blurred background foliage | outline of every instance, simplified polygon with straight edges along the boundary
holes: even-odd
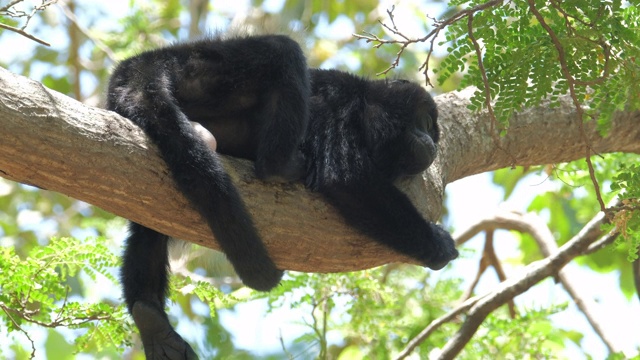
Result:
[[[196,249],[189,258],[177,259],[170,313],[179,330],[205,359],[387,359],[395,355],[430,322],[457,304],[470,278],[469,269],[453,268],[437,274],[417,267],[397,264],[349,274],[312,274],[290,273],[275,292],[260,295],[242,288],[221,255]],[[107,78],[117,61],[151,48],[234,28],[247,32],[283,31],[297,38],[307,51],[309,66],[337,68],[372,77],[390,67],[400,48],[391,44],[375,49],[370,43],[355,40],[352,33],[369,33],[382,38],[392,36],[377,20],[386,21],[394,3],[365,0],[349,1],[251,1],[159,0],[107,2],[66,0],[31,13],[32,8],[49,2],[25,1],[5,9],[9,2],[0,2],[0,23],[18,28],[28,25],[25,31],[52,44],[49,48],[0,27],[0,66],[42,82],[46,86],[93,106],[102,104]],[[52,192],[0,179],[0,359],[145,358],[131,322],[122,305],[117,270],[120,248],[125,232],[125,221],[88,204]],[[492,313],[460,356],[464,359],[491,358],[555,358],[595,356],[582,348],[586,329],[566,328],[553,321],[553,315],[568,311],[567,301],[550,300],[535,306],[522,305],[513,319],[505,308]],[[526,210],[543,215],[560,245],[576,234],[600,209],[584,161],[527,168],[503,169],[487,175],[505,201],[523,194],[522,188],[535,181],[545,182],[544,190],[528,196]],[[527,55],[534,40],[515,30],[502,35],[500,47],[488,40],[486,46],[494,93],[507,90],[500,120],[545,94],[533,94],[519,87],[508,87],[519,78],[505,76],[520,61],[537,59]],[[462,26],[454,27],[430,58],[429,69],[440,69],[439,74],[427,73],[435,87],[428,89],[434,94],[456,90],[462,85],[483,86]],[[584,273],[613,273],[619,280],[618,294],[638,309],[631,263],[638,249],[640,223],[636,213],[627,220],[627,234],[616,245],[577,260]],[[613,154],[593,159],[606,202],[620,194],[629,201],[637,201],[640,182],[637,154]],[[442,19],[479,2],[405,1],[393,10],[402,33],[419,38],[431,30],[432,18]],[[399,66],[388,75],[426,82],[419,69],[426,57],[429,44],[416,44],[402,55]],[[514,245],[507,261],[515,268],[542,258],[536,244],[527,234],[507,234]],[[415,351],[417,358],[426,358],[456,331],[456,321],[446,325]],[[512,14],[486,12],[477,36],[490,36],[492,20],[508,29],[506,21]],[[519,74],[549,86],[544,64],[531,61],[531,73]],[[622,13],[636,11],[634,3],[613,1]],[[463,259],[474,259],[480,248],[472,246],[462,249]],[[443,222],[451,224],[457,209],[449,208]],[[263,326],[247,334],[250,322],[266,322]],[[618,90],[627,83],[616,77]],[[514,42],[512,37],[523,35],[522,43]],[[260,342],[260,338],[276,338],[275,342]],[[513,12],[523,4],[514,0]],[[640,346],[637,340],[627,355]],[[619,96],[613,106],[627,100]],[[612,358],[625,358],[620,354],[608,354]],[[596,92],[600,104],[604,92]],[[633,30],[612,29],[627,34]],[[473,104],[481,108],[482,98]],[[573,0],[574,6],[587,3]]]

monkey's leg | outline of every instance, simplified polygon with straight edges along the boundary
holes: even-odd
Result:
[[[257,177],[269,181],[297,181],[304,175],[304,159],[300,150],[300,145],[304,137],[308,123],[310,90],[308,69],[304,55],[298,44],[290,38],[282,36],[266,36],[256,46],[253,51],[260,51],[258,56],[252,58],[262,58],[261,62],[252,68],[253,81],[261,84],[258,88],[268,85],[263,94],[265,103],[257,116],[259,126],[258,133],[258,144],[255,168]],[[269,54],[268,58],[263,54]],[[248,68],[253,65],[247,64]]]
[[[147,360],[190,360],[199,359],[192,349],[175,331],[169,322],[164,309],[165,300],[168,289],[168,273],[169,269],[168,256],[168,237],[164,235],[135,223],[130,222],[130,233],[125,250],[121,275],[125,300],[139,330]]]

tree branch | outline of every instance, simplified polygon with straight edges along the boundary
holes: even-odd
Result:
[[[481,228],[485,231],[494,231],[498,229],[513,230],[531,235],[538,245],[542,255],[547,258],[556,253],[558,249],[555,239],[553,235],[544,221],[534,214],[522,214],[511,212],[501,212],[491,218],[479,222],[474,228],[476,229]],[[556,276],[557,279],[562,285],[578,307],[610,352],[614,353],[620,351],[613,340],[606,334],[593,309],[594,303],[588,299],[583,298],[570,280],[576,276],[572,276],[572,272],[570,268],[560,269]],[[467,230],[464,234],[464,238],[475,235]],[[589,247],[581,254],[587,253],[591,247]]]
[[[49,43],[34,36],[21,29],[13,27],[12,26],[0,23],[0,28],[17,33],[29,39],[37,42],[41,44],[46,46],[50,46],[50,44]]]
[[[600,227],[605,217],[603,212],[600,212],[575,236],[551,256],[530,264],[522,271],[521,275],[510,278],[500,284],[490,292],[467,300],[441,317],[435,320],[413,339],[409,341],[404,350],[394,359],[398,360],[406,358],[412,351],[440,326],[461,314],[468,311],[465,321],[458,331],[447,343],[439,355],[438,359],[453,359],[463,348],[475,333],[488,314],[518,295],[523,293],[542,280],[559,272],[561,268],[576,257],[586,252],[590,245],[596,241],[601,234]],[[527,228],[535,233],[539,231],[539,227],[531,228],[530,224],[520,221],[515,222],[507,217],[496,217],[497,227],[513,229],[520,230]],[[456,237],[456,243],[462,243],[470,236],[486,226],[486,222],[481,222],[464,231]],[[617,232],[613,231],[603,237],[602,242],[609,244],[618,236]]]
[[[486,112],[471,113],[467,108],[474,89],[469,88],[459,92],[452,92],[436,97],[442,120],[439,122],[443,135],[436,165],[441,171],[445,184],[471,175],[502,168],[510,166],[514,157],[514,165],[527,166],[558,163],[576,160],[584,158],[584,143],[580,141],[581,133],[580,124],[576,119],[576,110],[569,95],[559,98],[559,106],[551,108],[549,100],[537,107],[524,109],[509,120],[510,126],[505,136],[500,138],[498,143],[494,142],[491,136],[491,122]],[[613,115],[612,129],[605,138],[596,131],[596,124],[592,121],[584,124],[584,130],[595,153],[602,154],[617,152],[640,153],[640,127],[636,126],[640,118],[640,112],[619,112]]]
[[[475,333],[488,314],[507,301],[524,292],[545,278],[556,274],[562,267],[585,251],[591,243],[597,240],[601,232],[600,227],[604,219],[604,213],[600,212],[575,236],[565,244],[552,256],[528,265],[523,275],[510,278],[501,284],[488,295],[484,297],[471,307],[465,321],[457,333],[448,341],[439,357],[441,359],[453,359],[462,349]],[[611,242],[618,235],[613,232],[607,235]]]
[[[72,99],[49,89],[38,83],[0,68],[0,177],[63,193],[172,236],[212,248],[218,248],[208,226],[175,187],[167,169],[155,148],[147,140],[142,131],[128,120],[114,113],[84,105]],[[253,174],[253,165],[250,161],[223,157],[227,169],[240,191],[271,254],[280,268],[303,271],[334,272],[369,268],[391,262],[409,262],[413,261],[374,242],[347,226],[339,215],[316,194],[308,191],[300,184],[269,184],[256,180]],[[414,197],[425,198],[423,180],[416,179],[405,182],[409,191],[415,192]],[[441,188],[436,194],[442,194]]]
[[[107,111],[86,106],[30,80],[0,68],[0,162],[0,177],[63,193],[172,236],[212,248],[218,248],[208,227],[177,190],[155,148],[148,143],[141,130],[126,119]],[[551,109],[545,106],[528,110],[512,118],[509,133],[496,144],[489,135],[490,123],[484,113],[474,114],[467,109],[472,90],[438,96],[443,134],[438,158],[422,177],[415,177],[398,182],[399,187],[405,191],[425,217],[435,219],[439,217],[445,184],[462,177],[511,165],[513,158],[498,150],[498,146],[510,152],[519,165],[543,164],[578,159],[584,155],[582,144],[574,142],[579,136],[570,104]],[[267,184],[255,179],[250,161],[223,157],[226,167],[239,189],[274,260],[283,269],[319,272],[336,272],[363,269],[391,262],[413,262],[374,242],[345,225],[341,217],[317,194],[309,192],[300,184]],[[637,125],[638,113],[619,113],[615,118],[610,135],[601,139],[592,123],[585,127],[598,154],[617,151],[640,152],[640,129]]]

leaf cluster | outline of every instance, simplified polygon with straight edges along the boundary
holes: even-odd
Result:
[[[82,242],[72,238],[52,238],[48,246],[33,248],[25,259],[18,256],[13,247],[0,247],[0,277],[3,281],[0,285],[0,319],[10,332],[21,332],[30,340],[24,326],[31,324],[49,328],[83,329],[75,341],[77,351],[87,351],[98,352],[108,348],[124,350],[124,346],[130,344],[129,335],[133,330],[122,306],[112,305],[102,302],[92,304],[78,301],[72,296],[79,272],[95,282],[100,276],[112,282],[116,281],[111,271],[120,261],[98,238]]]
[[[514,318],[509,317],[506,311],[497,311],[488,316],[475,336],[480,337],[483,341],[472,341],[460,357],[460,359],[476,359],[478,354],[484,354],[483,358],[506,359],[512,359],[513,354],[517,354],[519,359],[532,359],[555,358],[564,347],[564,341],[569,340],[579,345],[583,336],[579,332],[563,330],[555,325],[551,320],[552,316],[566,310],[567,304],[556,305],[546,309],[524,309],[522,313]]]
[[[459,280],[442,280],[434,284],[429,281],[429,273],[420,267],[403,265],[391,265],[357,273],[343,274],[320,274],[288,273],[287,277],[277,289],[268,295],[269,304],[273,307],[287,306],[306,311],[309,315],[303,319],[310,331],[303,334],[295,341],[307,344],[309,352],[319,354],[321,358],[374,358],[383,359],[390,358],[404,347],[408,341],[422,330],[421,324],[425,324],[443,314],[460,294]],[[330,333],[339,335],[343,342],[333,344],[327,342]],[[427,353],[435,344],[423,346],[421,353]],[[445,343],[445,334],[440,334],[436,337],[438,342]]]
[[[621,238],[619,238],[618,245],[622,246],[628,250],[628,261],[634,261],[638,259],[640,252],[640,166],[636,164],[623,164],[619,174],[614,178],[614,182],[611,185],[611,190],[617,193],[621,203],[620,211],[616,212],[612,223],[621,231]]]
[[[462,86],[472,85],[479,88],[472,100],[471,108],[476,110],[486,106],[486,97],[483,89],[488,86],[496,117],[502,129],[507,129],[509,119],[517,110],[538,105],[546,98],[556,105],[559,96],[574,91],[576,98],[586,109],[587,119],[596,119],[604,132],[608,128],[613,112],[620,109],[638,109],[640,105],[638,96],[639,56],[640,34],[637,30],[640,19],[640,12],[635,4],[624,4],[619,0],[605,2],[541,0],[532,1],[512,0],[499,6],[475,13],[471,25],[465,21],[458,21],[447,28],[446,41],[449,45],[448,56],[437,70],[440,84],[458,72],[464,72]],[[482,49],[482,58],[478,58],[469,34],[470,29]],[[452,5],[472,7],[480,4],[484,1],[454,1]],[[532,6],[543,16],[544,25],[531,13]],[[483,82],[479,61],[483,64],[488,83]]]
[[[297,338],[296,343],[307,344],[306,350],[313,354],[320,354],[319,358],[350,359],[391,359],[407,346],[408,341],[416,336],[423,330],[423,326],[441,316],[459,301],[462,292],[460,279],[430,279],[430,274],[420,267],[404,265],[390,265],[353,274],[315,274],[289,273],[286,280],[272,293],[266,296],[273,308],[285,306],[304,310],[309,314],[303,321],[310,330]],[[580,341],[581,334],[554,327],[548,316],[565,310],[566,306],[558,306],[550,309],[528,309],[512,319],[505,310],[491,315],[481,328],[479,335],[474,337],[460,356],[462,359],[497,358],[540,358],[541,353],[552,357],[564,348],[564,340]],[[438,332],[431,335],[428,342],[421,343],[414,352],[423,359],[438,353],[456,329],[455,324],[445,324]],[[344,340],[332,343],[328,339],[337,337]]]

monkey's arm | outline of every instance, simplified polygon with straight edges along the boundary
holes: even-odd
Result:
[[[342,188],[335,187],[323,192],[345,218],[348,223],[367,235],[395,250],[418,260],[424,265],[436,270],[442,268],[451,260],[455,259],[458,255],[455,245],[450,235],[440,227],[424,219],[406,196],[391,184],[368,179],[356,185]]]

